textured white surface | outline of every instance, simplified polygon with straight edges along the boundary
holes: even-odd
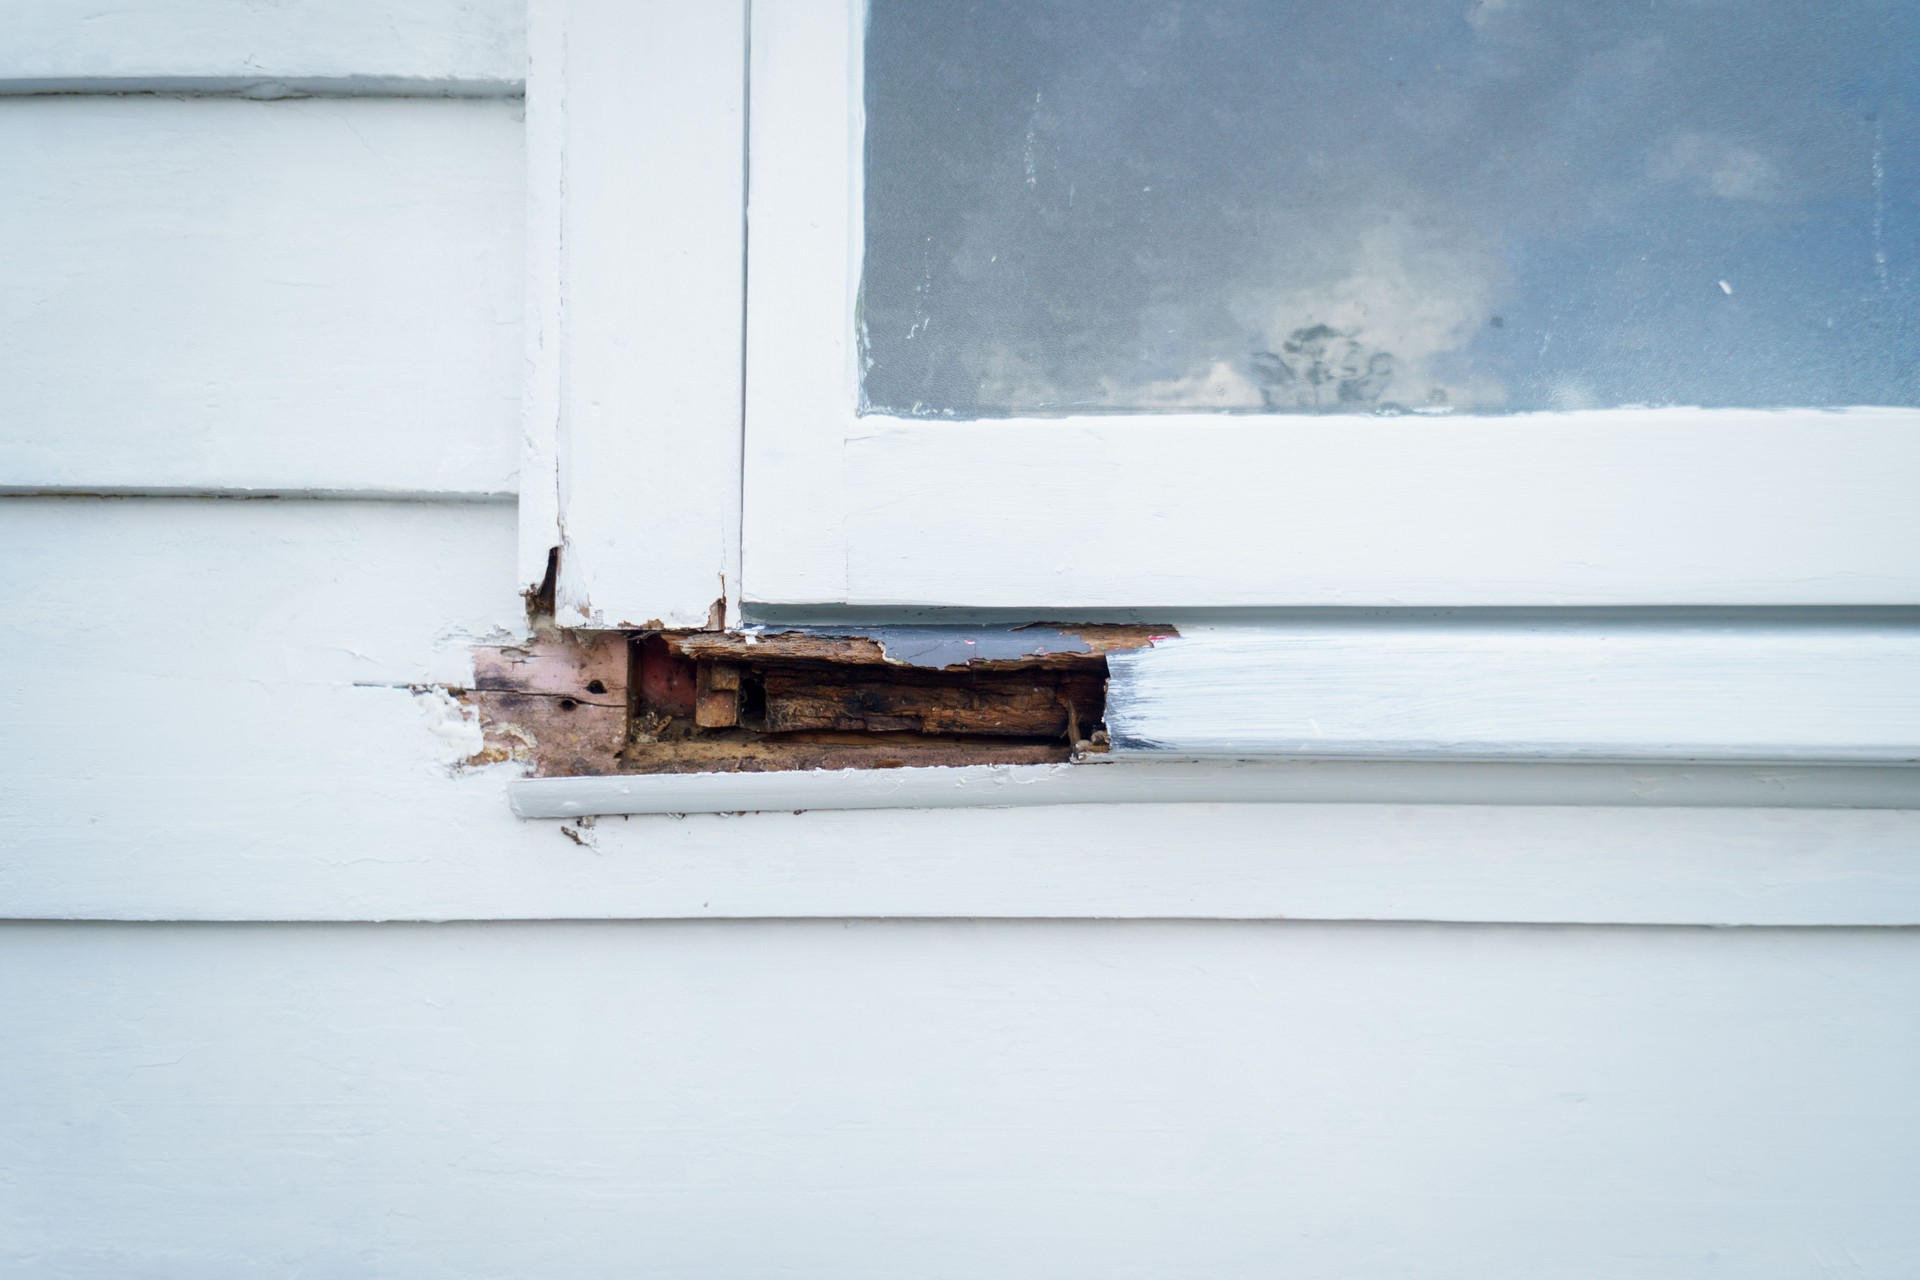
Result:
[[[1891,604],[1920,602],[1920,411],[1871,409],[1843,413],[1633,410],[1488,418],[1404,417],[1119,416],[961,422],[855,417],[854,322],[861,207],[857,5],[771,3],[755,8],[752,243],[744,561],[747,600],[762,603],[1009,607],[1052,618],[1066,608],[1365,605]]]
[[[1375,619],[1194,627],[1147,650],[1113,655],[1107,721],[1118,749],[1206,757],[1846,761],[1920,761],[1920,624],[1882,621],[1473,620],[1455,617],[1423,621]]]
[[[506,90],[522,79],[524,59],[524,0],[26,0],[8,7],[5,39],[0,42],[0,92],[28,87],[83,89],[182,81],[305,82],[335,79],[463,83],[475,87],[491,84]]]
[[[1911,1082],[1920,1046],[1920,935],[1910,931],[1621,930],[1294,924],[765,922],[733,925],[229,926],[0,925],[0,1269],[16,1280],[86,1277],[445,1276],[1136,1277],[1294,1276],[1457,1280],[1910,1277],[1920,1266],[1920,1099]]]
[[[501,503],[0,499],[0,916],[301,919],[910,915],[1318,916],[1348,923],[831,921],[194,925],[0,923],[0,1262],[8,1279],[562,1275],[1547,1277],[1899,1277],[1919,1269],[1914,931],[1452,927],[1352,923],[1352,917],[1803,924],[1920,922],[1920,814],[1772,806],[1885,802],[1873,772],[1604,766],[1277,766],[1295,803],[1230,803],[1242,771],[1192,765],[1219,802],[537,821],[509,815],[505,771],[454,774],[475,726],[441,684],[469,680],[469,645],[519,628],[513,509]],[[0,101],[8,180],[0,185],[0,455],[4,485],[442,492],[510,488],[520,349],[518,124],[500,103],[180,103]],[[512,73],[517,4],[38,0],[7,16],[0,91],[29,76],[296,78],[490,78]],[[645,492],[694,480],[657,467]],[[535,232],[535,279],[555,238]]]
[[[519,524],[516,551],[516,576],[523,590],[540,590],[553,553],[561,544],[559,475],[563,369],[563,249],[566,165],[565,26],[566,4],[557,0],[527,4],[528,76],[523,104],[526,189],[521,416],[522,431],[518,483]]]
[[[57,489],[230,489],[512,493],[517,468],[521,349],[523,158],[518,103],[480,100],[318,100],[268,103],[222,99],[40,97],[0,99],[0,240],[10,247],[0,266],[0,485]]]
[[[558,270],[558,291],[535,282],[536,303],[552,309],[533,318],[543,340],[533,349],[539,388],[544,362],[556,362],[560,565],[555,614],[563,626],[708,626],[716,600],[738,600],[745,174],[745,6],[743,0],[636,4],[623,0],[547,0],[536,15],[538,48],[530,91],[536,102],[532,173],[561,191],[535,191],[536,235],[558,236],[558,244],[535,243],[533,263]],[[529,481],[543,492],[528,510],[531,551],[521,552],[529,578],[547,525],[542,471],[530,470]],[[546,426],[545,397],[539,390],[530,400],[534,433]],[[544,211],[557,198],[557,219]]]
[[[520,625],[512,574],[513,512],[505,506],[391,502],[0,499],[0,713],[11,754],[0,783],[0,916],[287,919],[781,916],[1189,916],[1818,924],[1920,922],[1920,811],[1763,807],[1823,800],[1794,770],[1699,777],[1606,766],[1382,781],[1366,772],[1295,776],[1292,803],[1230,803],[1235,771],[1219,766],[1213,802],[607,818],[587,828],[513,818],[505,795],[510,769],[451,774],[472,733],[445,699],[409,686],[470,680],[469,645]]]

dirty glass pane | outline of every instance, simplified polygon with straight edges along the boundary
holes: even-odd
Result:
[[[930,416],[1190,410],[1391,412],[1440,409],[1498,412],[1651,404],[1766,407],[1920,403],[1920,100],[1920,3],[1910,0],[1059,0],[872,0],[866,60],[866,252],[861,309],[867,410]]]

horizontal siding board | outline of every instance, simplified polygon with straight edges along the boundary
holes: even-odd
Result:
[[[1920,1238],[1919,935],[1911,931],[1581,930],[1299,924],[822,922],[632,928],[591,924],[349,928],[0,925],[0,1267],[17,1280],[81,1277],[388,1276],[396,1277],[781,1276],[784,1280],[1282,1276],[1450,1279],[1907,1276]]]
[[[453,774],[471,734],[445,700],[412,686],[470,680],[469,645],[520,625],[512,562],[514,512],[506,504],[20,499],[1,500],[0,714],[10,749],[0,789],[0,916],[153,919],[384,919],[829,916],[1191,916],[1750,924],[1920,924],[1920,811],[1659,806],[1624,804],[1658,778],[1598,774],[1623,803],[1554,803],[1516,787],[1504,803],[1192,803],[605,818],[585,829],[513,818],[506,797],[510,768]],[[1791,800],[1791,780],[1753,778]]]
[[[20,489],[511,492],[518,457],[524,179],[518,104],[498,101],[322,100],[266,103],[210,99],[29,98],[0,100],[0,148],[9,176],[0,187],[0,371],[0,485]]]
[[[33,0],[8,7],[6,40],[0,42],[0,92],[196,81],[200,83],[333,80],[443,82],[513,86],[522,79],[525,57],[524,0],[110,0]]]

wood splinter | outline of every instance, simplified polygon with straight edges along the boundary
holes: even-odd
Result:
[[[739,723],[740,707],[740,673],[737,667],[725,663],[702,661],[696,667],[695,724],[702,729],[732,728]]]

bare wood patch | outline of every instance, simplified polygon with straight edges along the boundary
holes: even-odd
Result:
[[[537,776],[1059,762],[1106,749],[1103,725],[1107,652],[1148,645],[1168,628],[1043,626],[1016,632],[957,633],[951,628],[896,628],[871,634],[695,632],[550,632],[522,647],[483,649],[476,657],[476,690],[489,759],[526,759]]]
[[[1070,669],[1089,665],[1090,660],[1110,652],[1150,647],[1155,639],[1178,635],[1171,627],[1134,624],[1042,624],[970,635],[949,627],[901,627],[842,634],[814,631],[754,632],[687,632],[664,637],[670,651],[686,658],[748,662],[820,662],[833,664],[924,666],[942,670],[963,667],[982,670]]]
[[[476,763],[513,759],[531,761],[536,776],[588,776],[620,772],[618,753],[628,736],[630,643],[625,633],[546,632],[522,646],[479,648],[475,654],[475,684],[470,697],[479,710],[486,745]]]

